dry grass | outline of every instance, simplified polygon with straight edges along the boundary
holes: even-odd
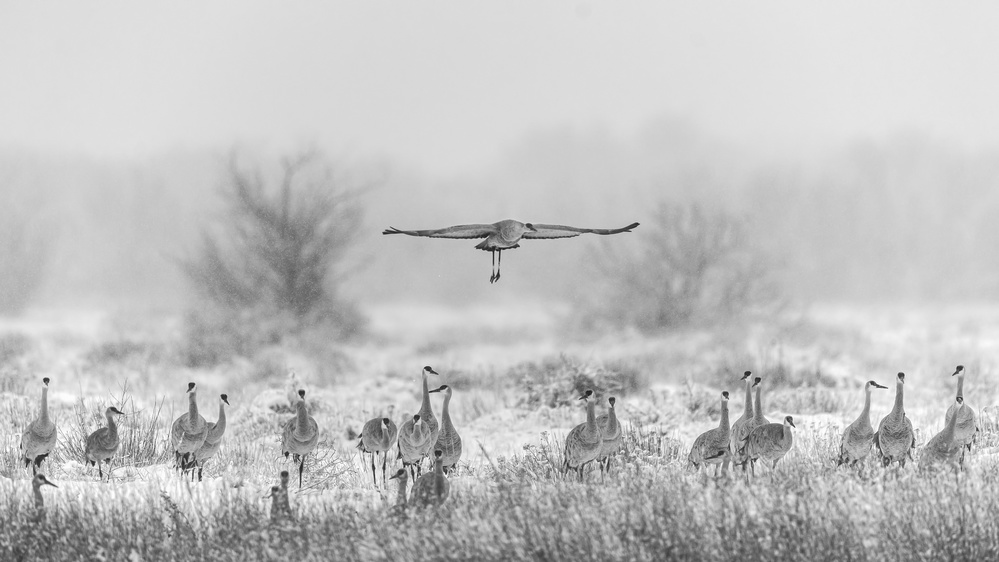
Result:
[[[455,385],[454,418],[465,438],[465,452],[448,501],[442,509],[409,512],[404,520],[389,515],[396,491],[374,489],[347,431],[393,395],[399,414],[418,405],[416,372],[426,361],[408,354],[345,376],[332,388],[315,383],[323,377],[300,372],[322,435],[318,453],[307,458],[303,489],[293,486],[294,525],[271,525],[266,494],[281,469],[296,470],[278,454],[279,429],[289,415],[254,401],[265,390],[284,390],[284,372],[269,377],[252,363],[227,370],[179,370],[168,357],[145,352],[160,345],[82,345],[78,362],[81,388],[93,388],[109,373],[144,384],[140,393],[124,385],[106,398],[57,399],[64,386],[51,390],[51,408],[60,425],[61,443],[44,469],[61,488],[46,488],[47,518],[34,524],[28,475],[15,461],[23,421],[37,414],[37,396],[12,397],[0,406],[0,424],[5,434],[0,459],[0,495],[0,560],[98,559],[227,560],[382,560],[421,559],[530,560],[727,560],[731,559],[844,560],[990,558],[999,548],[999,522],[991,516],[999,506],[999,463],[989,451],[976,451],[963,474],[918,475],[912,466],[897,475],[869,464],[861,473],[834,467],[841,429],[860,411],[859,381],[878,376],[864,371],[828,383],[766,387],[767,412],[792,413],[799,426],[792,450],[774,472],[758,466],[759,477],[748,481],[740,474],[720,479],[690,469],[685,458],[693,436],[717,424],[718,393],[724,383],[735,394],[732,417],[741,411],[736,362],[758,362],[744,368],[806,373],[817,363],[801,359],[815,348],[816,334],[790,338],[782,355],[764,351],[754,341],[735,346],[727,333],[724,346],[702,338],[685,352],[676,346],[661,352],[625,340],[590,355],[568,344],[564,355],[553,359],[547,348],[511,369],[455,362],[442,370],[441,382]],[[583,417],[577,401],[569,399],[583,384],[619,394],[618,413],[625,422],[624,446],[604,482],[594,465],[582,483],[561,473],[563,435]],[[193,483],[170,470],[167,431],[184,406],[182,388],[187,380],[198,380],[203,415],[214,421],[217,391],[229,392],[228,427],[222,451],[204,467],[205,482]],[[921,432],[920,443],[940,429],[952,382],[936,364],[953,363],[954,345],[942,342],[884,352],[912,365],[913,391],[907,395],[907,412]],[[100,484],[79,465],[82,436],[103,424],[103,409],[112,403],[129,413],[122,424],[122,453],[111,484]],[[993,366],[971,355],[966,394],[979,409],[992,403]],[[42,353],[52,342],[28,342],[14,362],[52,367]],[[666,352],[679,364],[698,365],[705,376],[680,377],[657,361]],[[892,390],[875,396],[874,422],[890,408]],[[982,446],[999,443],[999,424],[983,424]],[[869,364],[871,348],[860,346],[843,364]],[[371,357],[352,356],[356,365],[373,365]],[[171,373],[159,383],[148,372]],[[835,350],[815,352],[835,359]]]

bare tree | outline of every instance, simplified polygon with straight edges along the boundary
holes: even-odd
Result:
[[[355,308],[340,297],[340,287],[352,270],[345,259],[361,220],[361,207],[358,197],[368,185],[336,172],[327,160],[310,151],[281,159],[277,185],[270,186],[259,169],[242,166],[235,154],[230,157],[226,180],[221,190],[225,210],[216,228],[203,229],[200,254],[181,263],[197,291],[218,309],[239,313],[248,311],[275,312],[291,317],[298,327],[334,322],[342,336],[356,330],[360,324],[360,317]]]
[[[751,245],[743,223],[725,212],[706,213],[699,205],[684,206],[664,203],[659,206],[654,220],[642,222],[648,228],[640,233],[640,250],[630,253],[618,247],[602,246],[597,260],[598,276],[603,282],[595,298],[584,306],[584,319],[606,321],[621,325],[632,325],[644,331],[678,328],[696,321],[735,316],[755,305],[776,302],[776,286],[771,280],[769,261]]]

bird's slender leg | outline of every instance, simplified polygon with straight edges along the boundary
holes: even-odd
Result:
[[[304,464],[305,456],[303,455],[302,454],[299,468],[300,484],[300,489],[302,486],[302,476],[304,468]]]
[[[502,249],[496,251],[498,254],[497,259],[497,266],[496,270],[495,281],[497,281],[500,279],[501,271]]]
[[[103,474],[101,466],[101,462],[102,461],[98,460],[97,465],[99,473],[99,481],[103,481]]]
[[[497,279],[496,268],[496,250],[490,250],[492,259],[492,266],[490,279],[490,283],[494,283]]]
[[[387,487],[386,471],[387,461],[387,456],[388,452],[387,450],[383,452],[383,487]]]
[[[374,453],[371,453],[371,465],[373,481],[374,486],[377,487],[376,468],[375,463],[375,459],[376,453],[372,452]]]

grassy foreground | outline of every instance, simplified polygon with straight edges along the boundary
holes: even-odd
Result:
[[[490,347],[458,344],[440,330],[419,341],[393,340],[347,353],[354,366],[334,381],[310,377],[296,356],[260,356],[251,363],[210,370],[186,370],[155,353],[156,341],[124,348],[72,337],[8,336],[0,358],[0,560],[732,560],[895,560],[996,559],[999,551],[999,468],[997,427],[989,420],[964,473],[918,474],[912,464],[898,474],[868,464],[861,474],[834,466],[840,433],[860,409],[862,381],[874,377],[887,384],[902,364],[914,382],[905,399],[921,445],[940,428],[954,389],[947,368],[960,359],[974,370],[965,393],[980,412],[995,401],[996,368],[980,357],[994,356],[982,332],[902,335],[886,346],[887,331],[875,327],[872,335],[825,331],[806,338],[801,329],[783,340],[777,352],[717,335],[663,341],[621,340],[582,345],[546,342],[533,348],[521,338]],[[375,488],[354,446],[361,423],[379,414],[401,418],[419,407],[418,371],[429,362],[455,390],[452,415],[466,445],[460,469],[444,507],[394,515],[395,487]],[[719,480],[688,468],[686,453],[695,435],[717,425],[719,389],[733,391],[732,419],[742,411],[737,373],[751,367],[770,381],[766,396],[768,417],[796,416],[795,445],[773,474],[764,467],[752,481],[736,474]],[[582,483],[560,475],[562,437],[584,416],[576,392],[581,385],[619,396],[618,412],[626,427],[626,446],[606,480],[593,470]],[[283,368],[298,365],[321,431],[319,455],[308,460],[303,489],[292,486],[293,523],[271,524],[267,494],[281,469],[290,467],[276,454],[280,426],[290,416]],[[228,429],[220,454],[205,467],[205,481],[190,484],[169,468],[168,425],[187,406],[182,392],[188,380],[198,380],[203,416],[215,420],[219,392],[229,392]],[[42,469],[60,488],[45,488],[45,518],[39,522],[31,499],[30,475],[16,461],[22,423],[37,413],[38,379],[44,373],[56,378],[49,405],[60,427],[60,445]],[[79,461],[82,438],[101,424],[105,406],[123,406],[120,455],[111,482],[103,484]],[[892,390],[874,397],[874,422],[891,408]]]
[[[784,467],[775,477],[765,476],[749,483],[739,478],[718,481],[685,471],[678,460],[662,459],[654,464],[632,463],[602,484],[597,477],[583,483],[553,479],[529,480],[515,475],[536,461],[524,456],[480,475],[459,477],[450,500],[443,508],[409,512],[405,518],[390,515],[390,500],[358,502],[345,493],[305,499],[294,498],[298,520],[288,525],[272,525],[260,494],[224,485],[209,495],[197,492],[170,499],[155,492],[126,494],[97,489],[50,512],[43,523],[32,523],[33,509],[26,495],[6,484],[0,518],[0,557],[4,560],[287,560],[722,560],[733,559],[828,560],[903,560],[992,559],[999,550],[999,496],[994,467],[956,477],[952,474],[925,478],[910,473],[897,477],[863,479],[845,471],[817,470],[803,459]]]

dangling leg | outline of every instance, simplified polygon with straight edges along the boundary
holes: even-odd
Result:
[[[495,281],[497,281],[500,279],[501,271],[502,249],[496,251],[498,254],[497,259],[497,266],[496,270]]]
[[[496,269],[496,249],[491,250],[492,266],[490,280],[491,284],[495,282],[497,278]]]

